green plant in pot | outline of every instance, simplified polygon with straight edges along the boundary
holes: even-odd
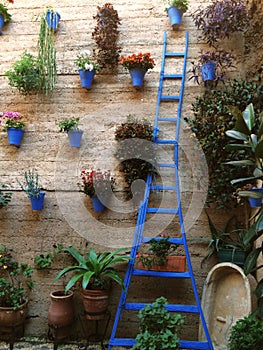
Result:
[[[96,73],[100,68],[99,63],[98,65],[96,57],[92,56],[90,50],[85,50],[80,53],[77,57],[77,58],[74,62],[77,67],[78,67],[78,71],[80,78],[82,87],[88,89],[90,89],[95,75]]]
[[[81,254],[78,250],[73,247],[68,247],[65,251],[69,253],[76,261],[76,265],[66,267],[61,271],[58,274],[55,279],[57,280],[68,273],[72,273],[73,275],[70,279],[65,288],[66,293],[76,284],[80,283],[81,289],[81,293],[83,297],[83,302],[87,319],[99,319],[104,318],[108,307],[110,293],[111,281],[115,281],[117,283],[125,290],[124,284],[116,268],[117,264],[126,262],[129,260],[129,256],[119,254],[125,250],[125,248],[120,248],[110,252],[97,253],[93,247],[87,253]]]
[[[25,179],[24,183],[18,181],[18,185],[19,184],[21,189],[26,193],[30,200],[31,204],[33,210],[42,210],[43,206],[44,199],[45,193],[39,183],[39,177],[38,172],[34,169],[26,171],[25,171],[24,175]]]
[[[228,345],[228,350],[261,350],[263,342],[263,320],[253,315],[249,315],[237,321],[230,331],[230,335]]]
[[[180,349],[180,341],[179,334],[182,328],[184,323],[184,319],[182,315],[175,313],[171,313],[167,311],[166,306],[168,303],[166,297],[159,297],[151,304],[144,306],[139,312],[138,316],[140,320],[139,325],[140,333],[136,337],[136,342],[132,349],[149,350],[176,349]]]
[[[4,3],[0,3],[0,35],[2,35],[2,31],[1,31],[4,24],[5,23],[7,23],[11,21],[11,18],[12,16],[8,11],[7,5]],[[13,0],[7,0],[7,3],[12,3],[15,1]]]
[[[6,206],[10,203],[12,197],[12,193],[7,191],[8,190],[8,186],[5,184],[1,184],[0,187],[0,209]]]
[[[60,132],[64,132],[67,133],[71,147],[80,147],[83,132],[84,131],[79,129],[79,122],[80,118],[76,117],[70,117],[72,118],[65,119],[58,122],[59,130]]]
[[[26,263],[23,263],[18,260],[13,250],[8,248],[5,244],[1,244],[0,247],[0,325],[1,331],[5,331],[1,335],[1,339],[13,343],[14,339],[21,337],[24,333],[24,325],[28,312],[28,307],[29,295],[34,286],[34,281],[32,280],[33,268]]]
[[[178,28],[181,23],[182,17],[184,13],[188,10],[189,5],[189,1],[187,0],[166,0],[164,1],[167,5],[166,9],[165,7],[165,12],[166,10],[170,20],[170,22],[173,28],[173,30],[178,29]]]

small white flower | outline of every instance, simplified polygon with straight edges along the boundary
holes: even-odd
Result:
[[[91,64],[85,63],[85,67],[84,65],[85,69],[85,70],[90,71],[92,71],[94,67],[93,64]]]

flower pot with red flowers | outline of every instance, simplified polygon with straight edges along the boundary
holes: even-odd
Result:
[[[179,272],[185,272],[186,266],[186,256],[169,255],[176,250],[178,246],[172,242],[171,238],[163,233],[159,237],[153,238],[147,243],[149,247],[146,253],[138,253],[136,257],[136,268],[146,270],[162,271]]]
[[[59,122],[58,125],[60,129],[59,131],[62,132],[66,132],[68,135],[69,140],[71,148],[72,147],[80,147],[81,143],[82,136],[83,134],[83,130],[80,130],[78,126],[79,122],[79,118],[71,117],[73,118],[66,119]]]
[[[78,55],[77,58],[74,63],[79,68],[78,71],[80,77],[81,83],[82,88],[90,89],[94,79],[95,73],[99,70],[100,66],[96,63],[96,58],[92,57],[91,53],[89,50],[85,50]]]
[[[116,282],[125,290],[124,284],[116,269],[117,264],[126,262],[130,259],[128,255],[119,255],[126,248],[120,248],[110,252],[97,253],[93,248],[83,254],[73,247],[69,247],[65,250],[76,260],[77,264],[72,266],[65,267],[62,271],[59,272],[55,279],[57,280],[68,273],[73,273],[73,275],[65,287],[65,292],[68,292],[72,287],[80,282],[81,288],[81,294],[83,298],[83,305],[86,318],[90,320],[99,320],[104,318],[108,309],[111,285],[112,280]]]
[[[152,58],[150,53],[143,53],[139,52],[141,53],[125,56],[121,56],[119,63],[121,65],[126,69],[128,69],[131,77],[132,79],[132,83],[135,88],[141,88],[143,84],[144,77],[148,69],[153,69],[155,65],[154,59]]]
[[[25,123],[23,122],[22,121],[22,116],[19,114],[21,113],[8,111],[2,114],[2,117],[0,114],[0,122],[3,127],[3,130],[7,132],[8,137],[8,141],[10,145],[14,145],[18,147],[20,147],[20,145],[24,132]]]
[[[169,7],[166,8],[165,11],[166,10],[170,20],[173,30],[174,30],[178,29],[180,24],[181,24],[182,18],[184,13],[187,11],[189,4],[188,0],[169,0],[168,3]]]
[[[111,174],[110,170],[103,171],[99,169],[97,170],[85,170],[85,169],[81,171],[80,177],[81,175],[82,184],[80,184],[80,192],[82,192],[89,196],[92,200],[94,211],[98,212],[102,212],[108,204],[111,194],[112,196],[112,191],[115,181],[114,177]]]
[[[12,15],[8,12],[8,9],[6,5],[1,3],[0,6],[0,35],[2,35],[2,28],[5,22],[6,23],[7,23],[12,20],[11,19]],[[10,3],[14,3],[14,0],[8,0],[5,2]]]

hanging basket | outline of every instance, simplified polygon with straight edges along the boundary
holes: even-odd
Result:
[[[49,27],[55,30],[58,28],[58,25],[61,17],[59,13],[51,10],[47,10],[46,15],[46,20]]]
[[[201,68],[202,78],[204,82],[211,81],[213,81],[215,76],[215,70],[216,66],[215,62],[209,61],[203,64]]]
[[[10,145],[14,145],[18,147],[20,146],[21,141],[24,134],[24,130],[19,128],[14,128],[12,127],[7,129],[8,141]]]
[[[67,132],[71,148],[72,147],[80,147],[81,143],[82,135],[83,135],[83,131],[81,130],[72,130]]]
[[[133,87],[137,87],[138,88],[142,87],[143,83],[144,77],[147,71],[147,69],[143,68],[132,68],[134,69],[129,69],[130,77],[131,75],[132,83]]]
[[[179,10],[174,6],[170,6],[167,10],[167,14],[168,14],[170,20],[170,24],[172,25],[173,30],[175,30],[179,28],[179,26],[181,23],[183,15],[183,11]]]
[[[81,82],[81,85],[83,88],[90,89],[94,79],[95,74],[95,70],[89,71],[85,71],[81,69],[78,70]]]
[[[43,204],[44,200],[45,192],[40,192],[38,197],[30,197],[30,199],[32,210],[42,210],[43,208]]]

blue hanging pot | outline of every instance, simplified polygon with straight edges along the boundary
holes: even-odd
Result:
[[[71,147],[80,147],[83,131],[81,130],[71,130],[67,132],[70,144]]]
[[[0,35],[2,35],[2,30],[4,23],[4,17],[1,13],[0,16]]]
[[[144,77],[147,71],[147,69],[143,68],[131,68],[133,69],[129,69],[129,71],[132,81],[132,85],[135,87],[142,87],[143,83]]]
[[[83,88],[90,89],[94,79],[95,74],[95,70],[89,71],[85,71],[81,69],[78,70],[80,76],[81,84]]]
[[[30,199],[32,210],[42,210],[43,208],[43,204],[44,200],[45,192],[40,192],[38,197],[30,197]]]
[[[92,200],[94,211],[98,212],[102,212],[105,208],[105,206],[104,205],[96,195],[92,196],[91,200],[92,198]]]
[[[61,16],[60,15],[58,12],[55,12],[51,10],[47,10],[46,15],[46,20],[49,27],[55,30],[57,29]]]
[[[7,129],[8,141],[10,145],[14,145],[18,147],[19,147],[24,133],[24,130],[19,128],[14,128],[12,127]]]
[[[174,30],[178,28],[181,23],[183,14],[183,11],[179,10],[174,6],[170,6],[167,10],[167,13],[169,17],[171,25],[172,25],[173,29]]]
[[[216,66],[215,62],[211,61],[208,61],[203,64],[201,68],[202,78],[204,82],[209,81],[213,81],[215,76],[215,70]]]
[[[262,206],[262,198],[258,198],[248,197],[248,200],[251,208],[257,208]],[[251,189],[250,190],[250,191],[263,193],[263,188],[253,188]]]

